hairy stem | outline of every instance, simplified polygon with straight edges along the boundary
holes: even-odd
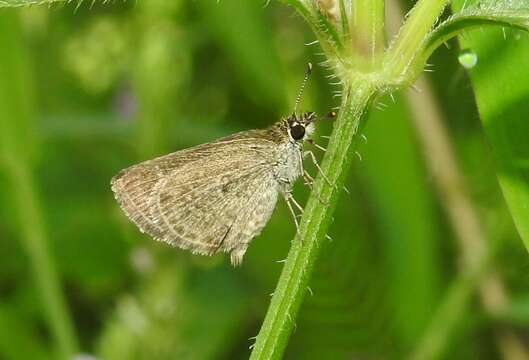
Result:
[[[373,66],[377,54],[380,54],[384,49],[384,41],[385,37],[384,24],[384,0],[358,0],[353,2],[352,17],[350,22],[351,26],[351,32],[356,50],[362,54],[369,60]]]
[[[393,79],[393,83],[404,83],[407,77],[414,77],[415,73],[408,74],[410,69],[419,53],[421,46],[426,40],[427,36],[446,5],[451,1],[449,0],[419,0],[409,14],[397,37],[388,50],[386,54],[385,65],[386,75],[388,79]],[[419,64],[422,68],[423,64]]]
[[[313,1],[283,0],[294,6],[307,21],[317,35],[326,56],[343,84],[342,103],[322,166],[326,178],[318,176],[313,193],[309,199],[301,222],[299,234],[293,242],[269,308],[250,359],[276,359],[281,357],[293,328],[296,316],[302,301],[322,243],[338,198],[338,191],[341,187],[353,155],[359,129],[364,123],[363,119],[372,100],[379,91],[388,89],[395,81],[394,65],[398,74],[407,69],[405,65],[413,63],[417,50],[426,37],[448,0],[420,0],[394,43],[393,50],[383,63],[374,64],[369,76],[362,76],[362,69],[351,68],[345,64],[354,64],[354,58],[362,55],[353,48],[351,52],[342,50],[344,45],[335,35],[337,30],[327,21],[322,21],[321,14]],[[362,9],[373,15],[364,25],[370,25],[367,33],[375,35],[375,39],[367,39],[376,53],[378,50],[377,39],[383,35],[383,7],[378,0],[376,5],[364,1]],[[352,58],[348,60],[341,58],[346,54]],[[342,13],[346,13],[342,4]]]
[[[344,87],[342,103],[338,117],[324,158],[321,167],[329,183],[320,174],[316,180],[315,188],[308,202],[301,221],[299,234],[294,240],[284,266],[269,308],[250,359],[276,359],[281,358],[294,325],[295,319],[303,298],[307,290],[309,280],[322,244],[325,240],[325,236],[338,198],[338,194],[342,186],[353,156],[359,128],[365,123],[365,114],[376,92],[374,88],[367,82],[357,81]]]

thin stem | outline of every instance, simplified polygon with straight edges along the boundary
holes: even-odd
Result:
[[[338,191],[341,187],[353,156],[359,128],[365,123],[364,116],[369,105],[375,94],[375,90],[369,83],[359,81],[345,87],[342,100],[342,105],[324,158],[321,167],[330,183],[329,184],[319,175],[301,221],[299,235],[294,239],[269,308],[250,359],[276,359],[281,358],[295,323],[296,316],[307,289],[308,283],[327,230],[338,198]]]
[[[358,69],[348,69],[341,58],[344,54],[340,43],[334,40],[334,31],[313,14],[318,11],[313,2],[298,2],[290,0],[314,30],[330,63],[343,83],[342,104],[322,167],[329,181],[330,185],[319,175],[315,188],[309,200],[301,222],[299,234],[292,245],[262,327],[250,359],[275,359],[281,357],[293,328],[296,316],[302,301],[322,243],[338,198],[338,194],[351,159],[354,155],[354,145],[357,139],[358,130],[364,123],[363,119],[368,107],[379,89],[380,82],[391,83],[392,68],[378,69],[373,68],[373,76],[357,77]],[[422,42],[448,0],[420,0],[417,11],[412,14],[404,29],[397,39],[395,49],[405,51],[389,59],[398,63],[408,64],[412,62],[416,54],[408,49]],[[375,31],[375,37],[382,31],[383,13],[380,6],[371,7],[364,1],[364,10],[372,13],[373,17],[367,22],[368,28]],[[377,45],[376,38],[374,42],[375,50]]]
[[[388,79],[393,79],[393,82],[400,83],[410,79],[406,79],[409,68],[412,66],[414,60],[420,53],[421,46],[427,38],[427,36],[437,19],[441,14],[443,10],[450,0],[419,0],[409,14],[405,23],[388,50],[385,61],[385,65],[386,75]]]
[[[334,23],[326,15],[314,0],[279,0],[284,3],[293,6],[298,12],[308,23],[317,37],[323,50],[328,54],[334,54],[335,57],[342,45],[341,40]]]

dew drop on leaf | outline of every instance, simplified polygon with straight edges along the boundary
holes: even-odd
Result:
[[[468,49],[463,49],[458,56],[458,60],[461,65],[465,68],[467,69],[471,69],[477,64],[478,58],[477,54],[475,54],[472,50]]]

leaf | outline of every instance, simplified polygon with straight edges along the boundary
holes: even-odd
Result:
[[[56,3],[69,4],[74,3],[77,8],[83,4],[84,0],[0,0],[0,8],[5,7],[27,7],[35,5],[51,5]],[[93,6],[98,0],[92,0],[88,1],[89,6]],[[100,0],[98,1],[104,4],[110,1],[108,0]]]
[[[19,7],[35,5],[41,5],[46,4],[50,5],[50,4],[59,2],[60,3],[64,3],[67,1],[65,0],[0,0],[0,7]]]
[[[426,60],[437,47],[454,37],[475,28],[481,28],[487,25],[494,25],[518,28],[524,30],[529,30],[529,1],[525,0],[517,1],[512,1],[505,0],[501,1],[484,1],[476,3],[457,12],[439,25],[430,34],[427,39],[423,56]]]
[[[477,55],[478,59],[477,65],[470,70],[470,77],[474,86],[475,96],[481,119],[497,165],[497,175],[506,201],[517,229],[527,248],[529,249],[529,143],[526,138],[529,133],[529,109],[527,105],[529,98],[529,68],[526,63],[529,56],[529,42],[525,36],[516,40],[519,34],[515,33],[509,35],[509,41],[504,40],[505,35],[498,29],[490,29],[483,32],[475,32],[460,40],[463,47],[471,50]],[[520,3],[527,4],[526,0]]]

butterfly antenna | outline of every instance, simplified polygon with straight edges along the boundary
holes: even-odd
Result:
[[[304,90],[306,86],[306,84],[311,74],[312,70],[312,63],[309,62],[306,69],[305,76],[303,81],[296,99],[294,110],[294,114],[298,114],[299,107]]]

